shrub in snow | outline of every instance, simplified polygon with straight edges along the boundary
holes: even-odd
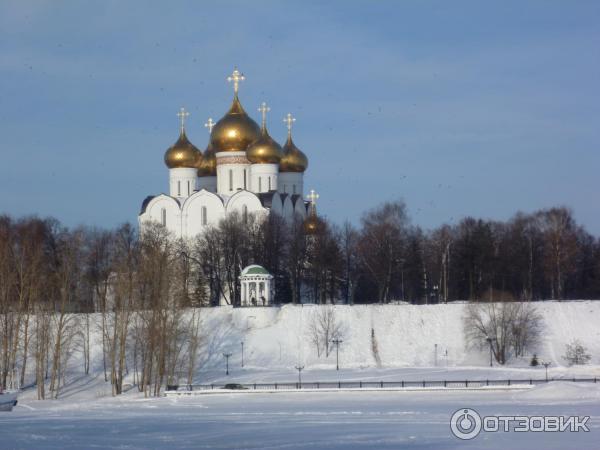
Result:
[[[580,365],[587,364],[591,358],[591,354],[587,353],[587,349],[583,346],[579,340],[575,340],[566,345],[566,353],[563,357],[569,365]]]
[[[534,354],[531,360],[530,365],[534,367],[539,365],[538,359],[536,354]]]

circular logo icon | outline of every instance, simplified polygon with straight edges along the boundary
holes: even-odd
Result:
[[[452,433],[458,438],[464,440],[469,440],[475,438],[480,433],[482,426],[482,421],[480,415],[474,410],[469,408],[465,408],[456,411],[452,416],[450,426]]]

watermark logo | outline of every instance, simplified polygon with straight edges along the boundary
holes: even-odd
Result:
[[[475,410],[468,408],[464,408],[456,411],[451,418],[451,430],[454,435],[460,439],[465,440],[469,440],[475,438],[480,433],[482,426],[482,420],[479,414]]]
[[[458,438],[462,440],[469,440],[478,436],[481,431],[490,432],[590,432],[587,423],[590,418],[589,416],[488,416],[482,417],[478,412],[470,408],[463,408],[458,410],[452,415],[450,426],[452,433]]]

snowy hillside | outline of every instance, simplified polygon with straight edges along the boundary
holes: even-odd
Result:
[[[413,366],[430,367],[435,365],[437,343],[437,366],[466,366],[487,364],[489,356],[487,349],[468,349],[465,343],[462,320],[465,304],[457,303],[444,305],[375,305],[335,306],[335,318],[342,326],[343,342],[340,347],[340,361],[343,366],[352,368],[371,367],[400,367]],[[287,305],[279,308],[212,308],[203,310],[203,321],[207,340],[202,353],[201,371],[223,366],[222,352],[233,352],[232,363],[239,364],[241,357],[241,342],[244,341],[246,367],[265,368],[290,367],[299,363],[311,368],[330,367],[335,364],[335,349],[328,356],[317,357],[317,351],[311,340],[310,326],[320,309],[332,307],[312,305],[297,306]],[[536,306],[543,317],[545,325],[541,344],[535,351],[541,359],[551,361],[554,368],[564,365],[565,344],[579,338],[592,354],[592,364],[600,364],[600,302],[591,301],[561,302],[536,302]],[[511,361],[511,365],[525,365],[527,361]]]

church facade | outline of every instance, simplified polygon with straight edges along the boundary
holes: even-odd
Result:
[[[292,125],[295,120],[290,113],[284,119],[288,130],[286,143],[281,147],[269,134],[266,123],[268,107],[264,102],[259,109],[262,115],[261,127],[246,113],[238,97],[239,84],[245,77],[236,69],[227,80],[233,83],[234,93],[232,104],[224,116],[215,123],[210,118],[205,125],[211,134],[206,150],[201,151],[188,140],[185,130],[185,119],[189,114],[182,108],[178,115],[181,121],[179,138],[165,153],[164,160],[169,172],[169,192],[144,199],[139,217],[140,227],[152,221],[164,225],[175,237],[191,238],[203,232],[206,227],[218,225],[221,219],[234,212],[244,216],[251,214],[258,216],[276,213],[290,221],[297,214],[301,219],[310,218],[317,196],[312,192],[308,202],[304,198],[304,173],[308,166],[308,158],[292,141]]]

